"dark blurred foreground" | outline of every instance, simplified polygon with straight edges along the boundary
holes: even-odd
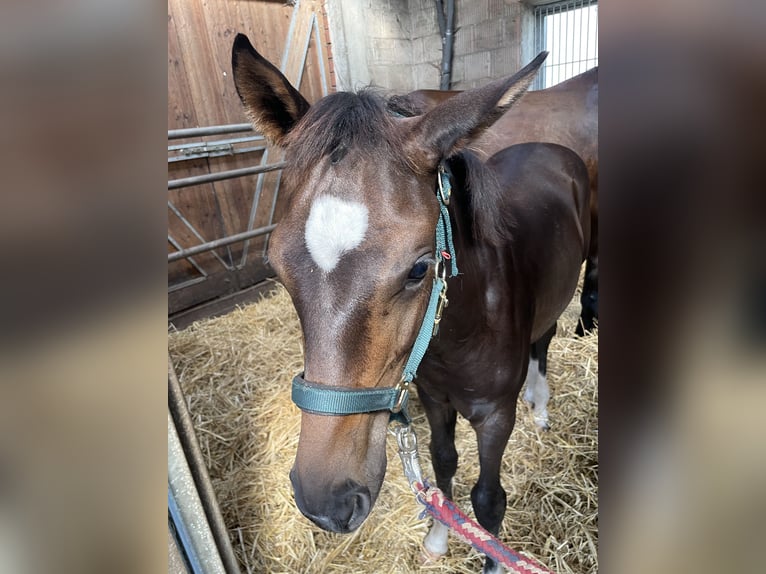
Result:
[[[0,166],[2,170],[0,281],[3,350],[0,359],[0,572],[162,572],[166,557],[165,129],[165,31],[161,4],[120,2],[28,2],[0,8]],[[764,2],[763,1],[604,2],[601,8],[601,326],[601,562],[604,572],[663,571],[709,573],[757,569],[764,532],[766,466],[766,191],[763,178],[765,159],[766,54]]]

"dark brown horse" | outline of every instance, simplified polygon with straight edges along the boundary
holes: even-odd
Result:
[[[546,142],[557,143],[570,148],[579,154],[588,168],[591,192],[591,239],[581,299],[582,308],[581,321],[577,327],[577,334],[583,334],[583,330],[591,330],[598,315],[598,68],[594,68],[571,79],[544,90],[528,92],[481,137],[470,146],[487,157],[510,145],[529,142]],[[417,90],[408,94],[390,98],[388,106],[392,111],[407,116],[422,115],[460,91]]]
[[[451,480],[458,464],[453,435],[458,412],[472,423],[479,443],[480,476],[471,493],[475,513],[482,526],[497,534],[505,512],[507,498],[499,480],[501,458],[514,425],[517,397],[527,377],[533,396],[543,398],[545,356],[559,316],[572,297],[589,243],[589,186],[586,166],[576,153],[560,145],[535,143],[504,148],[485,161],[466,149],[523,94],[545,56],[539,57],[516,75],[449,99],[422,116],[407,118],[391,114],[381,96],[371,91],[332,94],[310,106],[282,74],[255,51],[246,37],[239,34],[233,45],[232,63],[236,88],[256,128],[287,152],[282,191],[289,194],[289,209],[272,236],[268,257],[291,296],[301,322],[305,352],[305,380],[323,388],[385,389],[397,384],[424,317],[435,276],[435,226],[441,215],[435,192],[440,169],[448,171],[454,192],[448,207],[461,274],[449,280],[450,304],[422,362],[416,384],[432,430],[431,452],[438,486],[451,497]],[[304,411],[296,459],[290,476],[298,509],[324,530],[350,532],[365,520],[379,493],[386,466],[387,411],[337,416]],[[446,532],[437,525],[426,538],[426,547],[433,555],[446,553]],[[485,573],[499,566],[487,558]]]

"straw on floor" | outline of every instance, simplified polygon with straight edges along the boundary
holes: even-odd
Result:
[[[430,524],[417,518],[423,508],[417,504],[403,476],[392,436],[388,440],[388,469],[380,496],[367,521],[354,533],[347,535],[328,534],[306,520],[295,507],[288,475],[296,452],[301,413],[290,401],[290,379],[303,368],[300,329],[289,295],[276,282],[272,294],[260,301],[215,319],[200,322],[185,330],[169,334],[169,352],[187,399],[208,467],[244,573],[392,573],[431,572],[480,573],[482,557],[457,539],[451,539],[449,553],[438,564],[420,565],[420,546]],[[550,432],[541,431],[534,425],[530,409],[520,400],[516,425],[505,454],[501,480],[508,494],[508,509],[499,537],[512,548],[530,555],[560,574],[597,572],[598,392],[598,334],[577,338],[573,334],[579,310],[577,295],[561,319],[549,353]],[[460,459],[454,490],[456,503],[471,516],[470,491],[479,473],[475,435],[467,422],[459,417],[456,443]],[[416,395],[410,400],[425,475],[433,477],[427,445],[431,434]]]

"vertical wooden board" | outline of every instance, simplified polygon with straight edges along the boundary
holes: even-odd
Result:
[[[189,87],[185,61],[178,42],[176,23],[171,4],[168,4],[168,129],[174,129],[192,127],[198,125],[193,98]]]
[[[246,34],[259,52],[277,67],[280,67],[284,49],[291,21],[295,7],[283,4],[281,5],[269,2],[238,2],[240,16],[241,32]]]
[[[332,53],[332,48],[329,31],[329,26],[324,6],[316,11],[317,20],[317,24],[319,35],[319,41],[321,44],[321,52],[317,54],[318,58],[321,54],[318,65],[323,67],[326,80],[328,94],[336,91],[332,71],[332,67],[331,63],[333,58]]]
[[[186,69],[198,119],[200,125],[215,125],[221,118],[225,117],[221,100],[216,89],[217,69],[213,60],[214,52],[205,29],[206,23],[204,13],[205,7],[202,0],[168,0],[172,5],[177,24],[179,43],[183,57],[187,64]]]
[[[296,6],[296,18],[291,37],[286,38],[286,42],[289,46],[285,66],[283,72],[293,86],[298,86],[298,82],[303,70],[303,61],[306,44],[311,30],[312,16],[315,9],[314,3],[310,0],[305,0]],[[313,103],[313,99],[308,101]],[[314,94],[308,94],[310,97]]]
[[[220,124],[241,123],[247,120],[241,107],[232,78],[231,65],[231,48],[237,30],[233,22],[237,13],[235,2],[217,1],[203,3],[202,21],[203,25],[200,33],[205,34],[209,50],[208,63],[210,75],[206,80],[211,94],[215,94],[219,108],[215,111],[220,114],[214,122]]]

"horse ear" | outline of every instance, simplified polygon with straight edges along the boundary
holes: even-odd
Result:
[[[536,58],[521,70],[512,76],[494,81],[480,88],[461,92],[433,108],[413,123],[410,134],[407,139],[406,148],[411,161],[420,169],[427,171],[434,170],[440,161],[456,153],[490,126],[524,94],[548,54],[542,51]]]
[[[276,145],[282,144],[284,138],[310,107],[308,103],[280,71],[256,51],[246,36],[240,33],[235,38],[232,50],[232,66],[234,82],[239,96],[252,123],[270,142]]]

